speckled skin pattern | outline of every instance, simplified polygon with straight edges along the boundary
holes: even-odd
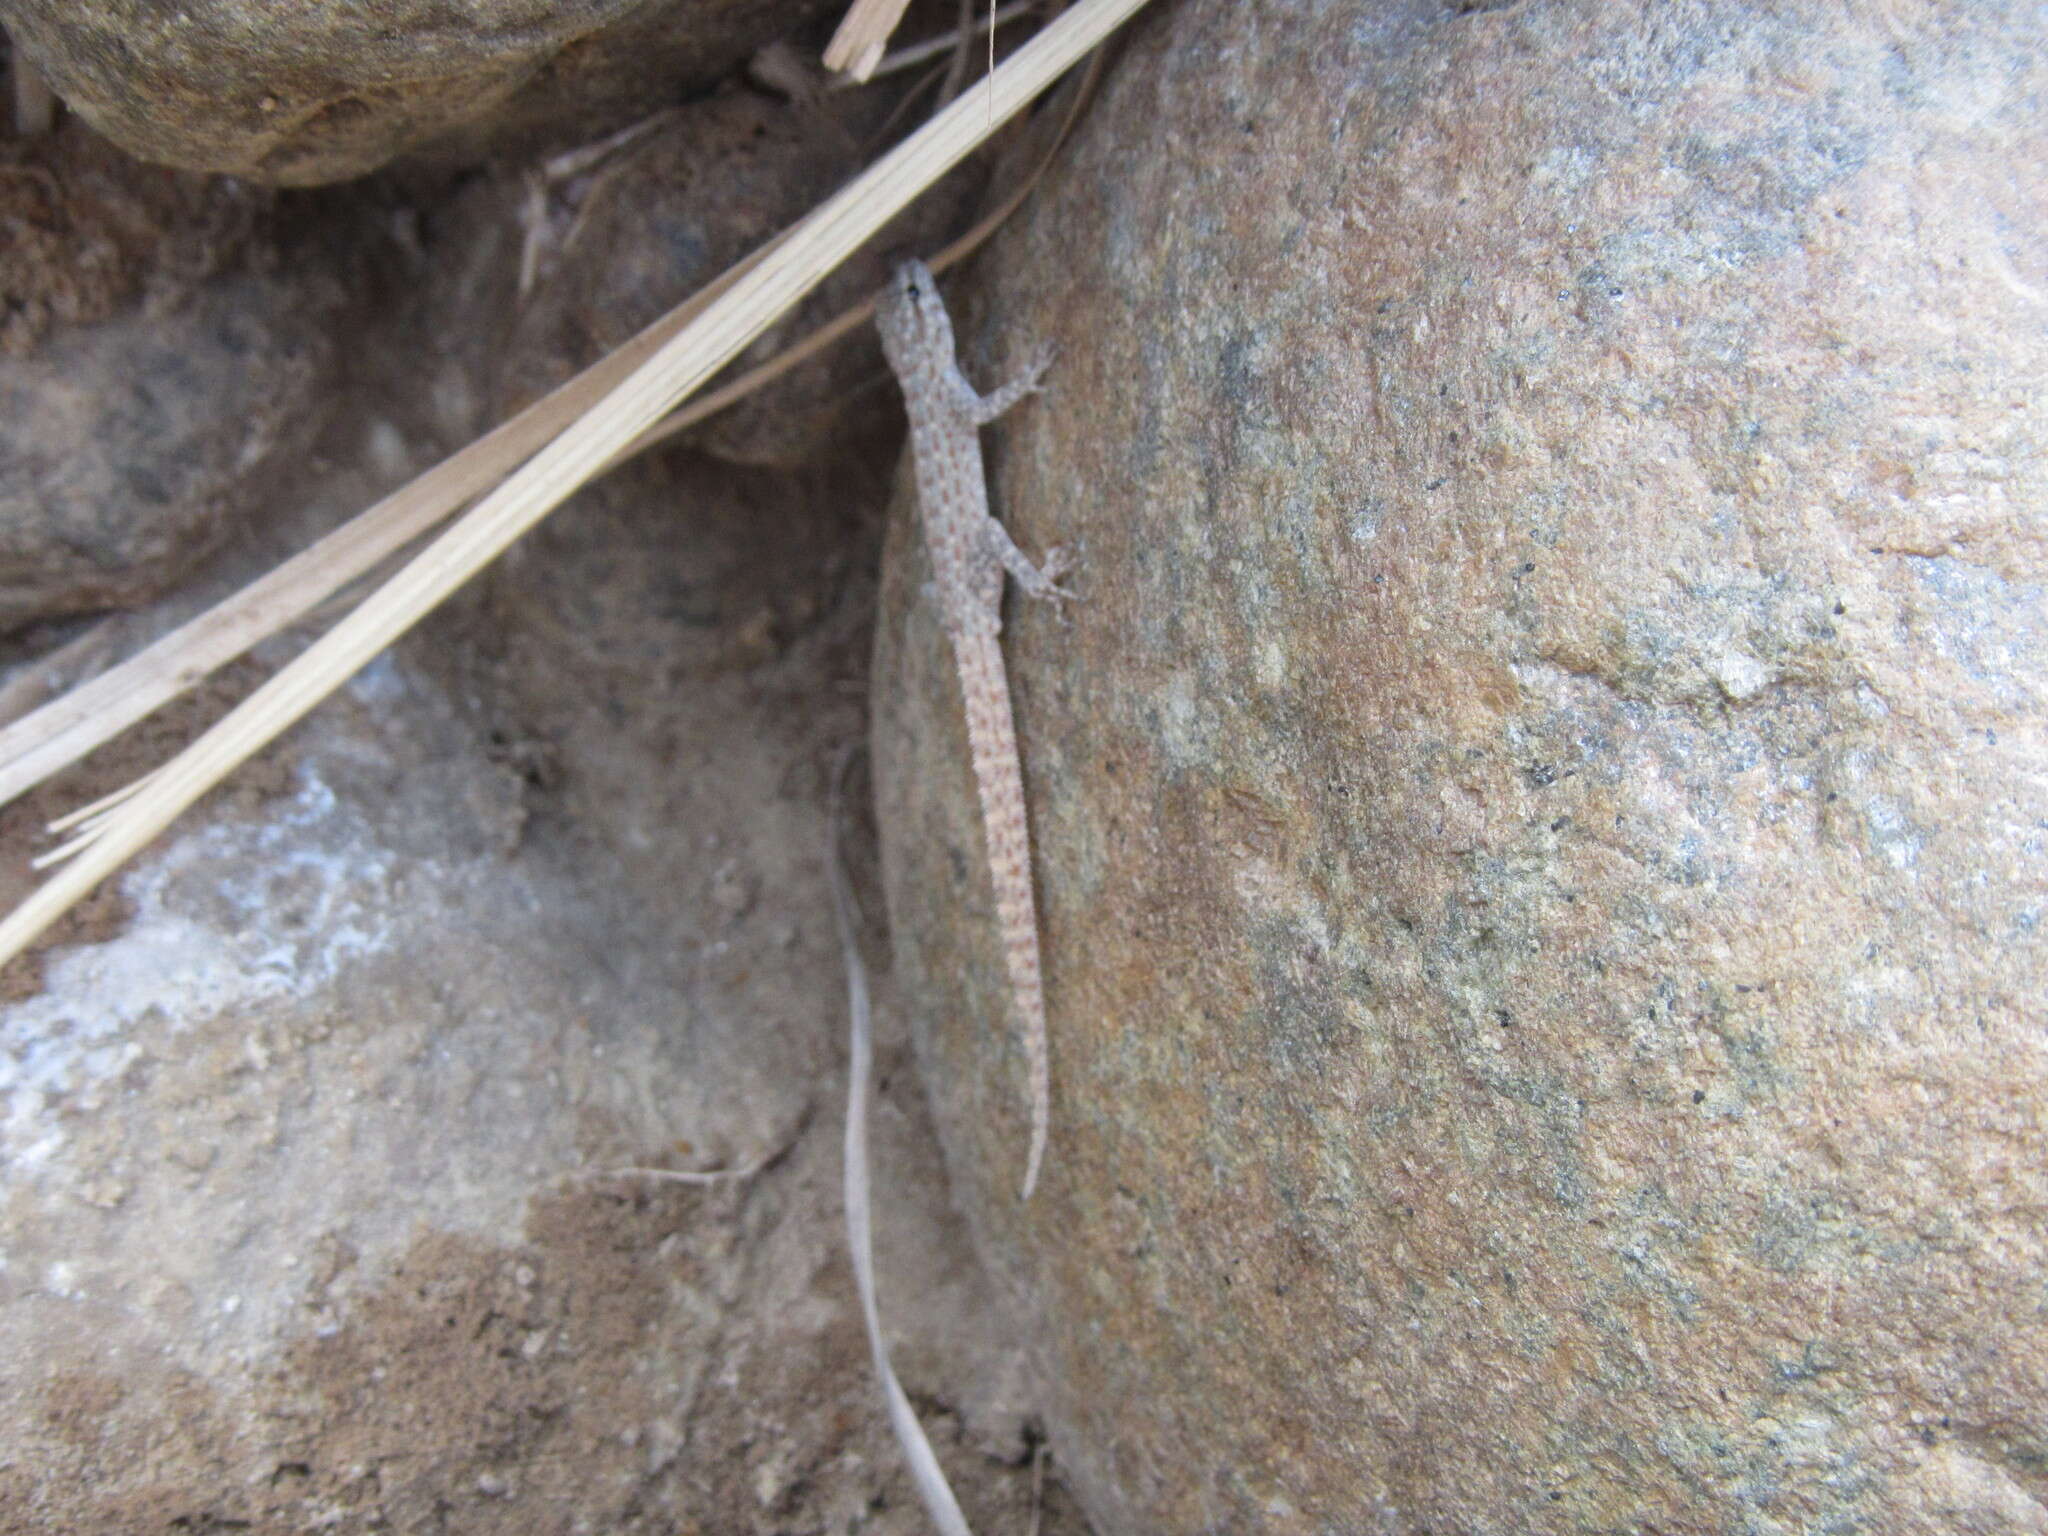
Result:
[[[1042,568],[1029,562],[990,512],[978,429],[1039,388],[1044,359],[986,397],[976,391],[958,368],[952,326],[929,269],[913,260],[900,266],[878,300],[877,321],[885,354],[900,383],[909,421],[916,488],[940,611],[956,659],[985,834],[992,889],[1029,1072],[1033,1122],[1022,1192],[1028,1200],[1040,1175],[1049,1119],[1049,1072],[1043,988],[1026,807],[1010,695],[1000,644],[1000,606],[1005,568],[1032,597],[1058,598],[1059,551],[1050,551]]]

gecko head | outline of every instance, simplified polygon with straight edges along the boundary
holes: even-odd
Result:
[[[900,375],[906,363],[921,357],[951,358],[954,350],[952,328],[931,272],[923,262],[913,259],[898,264],[877,300],[877,323],[886,356]]]

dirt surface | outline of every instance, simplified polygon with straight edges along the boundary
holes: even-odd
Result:
[[[898,430],[881,407],[801,471],[733,470],[677,452],[649,459],[586,494],[197,810],[5,984],[0,1061],[0,1531],[919,1532],[927,1529],[881,1411],[843,1246],[839,1182],[845,1000],[822,868],[828,766],[863,730],[875,559]],[[853,849],[878,987],[877,1238],[883,1301],[901,1372],[978,1531],[1086,1531],[1052,1464],[1040,1476],[1034,1393],[1009,1304],[981,1274],[952,1201],[888,980],[870,833],[860,812]],[[157,622],[247,578],[445,447],[446,376],[417,356],[382,366],[373,334],[298,495]],[[0,817],[0,866],[16,872],[46,819],[140,774],[295,649],[284,640]],[[748,1168],[752,1176],[698,1187],[612,1170]]]

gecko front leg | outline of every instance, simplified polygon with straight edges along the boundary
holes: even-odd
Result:
[[[954,361],[949,368],[951,379],[962,413],[977,427],[994,421],[1031,394],[1044,392],[1043,377],[1054,359],[1054,350],[1048,345],[1037,350],[1018,376],[985,395],[977,392]]]
[[[1072,558],[1063,546],[1053,546],[1047,550],[1041,562],[1034,565],[1016,544],[1000,521],[991,516],[984,526],[984,535],[991,553],[1027,596],[1040,600],[1063,601],[1071,599],[1074,594],[1058,585],[1059,578],[1073,569]]]

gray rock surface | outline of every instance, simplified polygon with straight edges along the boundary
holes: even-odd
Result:
[[[457,160],[598,136],[711,83],[771,41],[806,24],[820,8],[813,0],[473,0],[456,8],[431,0],[323,1],[281,7],[266,0],[189,0],[171,7],[144,0],[0,0],[0,23],[66,103],[114,141],[145,160],[283,185],[312,185],[361,175],[407,153],[429,151]]]
[[[219,543],[313,441],[328,417],[334,345],[329,327],[340,308],[340,290],[305,271],[222,276],[167,312],[136,304],[101,324],[59,328],[27,356],[0,356],[0,629],[44,617],[142,601],[167,589]]]
[[[998,507],[1025,548],[1076,546],[1078,603],[1015,608],[1007,631],[1043,891],[1053,1082],[1051,1151],[1035,1202],[1015,1204],[1027,1119],[951,666],[901,507],[886,574],[874,731],[892,932],[949,1163],[985,1253],[1037,1307],[1053,1447],[1101,1529],[1158,1532],[2015,1532],[2048,1529],[2043,895],[2048,895],[2048,548],[2048,67],[2034,4],[1947,4],[1886,13],[1725,3],[1265,7],[1187,0],[1149,15],[1063,167],[957,309],[970,374],[992,382],[1042,341],[1061,348],[1049,393],[991,432]]]
[[[53,136],[0,142],[0,631],[40,618],[148,600],[181,579],[280,487],[329,419],[337,353],[333,334],[350,297],[364,220],[346,213],[331,221],[326,237],[282,250],[272,196],[262,189],[141,165],[71,119]]]
[[[137,162],[70,117],[51,134],[0,139],[0,356],[28,354],[56,326],[90,324],[113,318],[133,303],[158,311],[175,305],[206,279],[260,254],[266,246],[275,194],[228,179],[179,173]]]

